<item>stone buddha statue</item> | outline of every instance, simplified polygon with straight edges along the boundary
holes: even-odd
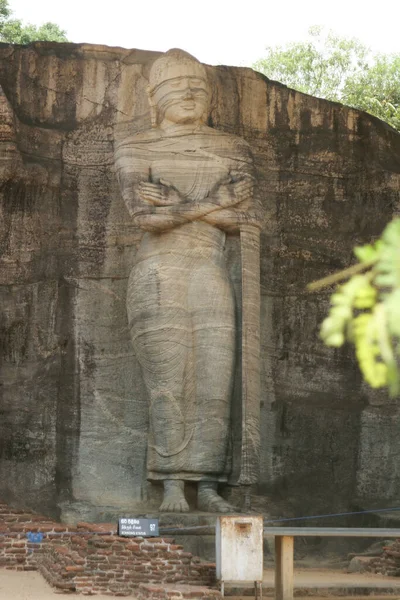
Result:
[[[129,279],[127,297],[127,311],[132,342],[140,365],[149,403],[149,426],[147,462],[148,480],[163,482],[164,497],[160,510],[182,512],[190,510],[184,492],[184,481],[198,482],[198,509],[206,511],[227,512],[233,509],[218,493],[218,485],[227,481],[230,470],[230,435],[231,405],[236,349],[235,301],[224,258],[224,248],[227,233],[237,231],[242,223],[257,223],[260,217],[253,203],[253,161],[248,143],[239,137],[207,127],[211,95],[205,67],[194,58],[181,50],[173,49],[155,61],[150,71],[148,91],[152,117],[152,128],[123,139],[116,147],[115,162],[123,197],[133,221],[144,232]]]

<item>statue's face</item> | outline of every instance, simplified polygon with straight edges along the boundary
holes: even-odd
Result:
[[[154,93],[153,98],[158,108],[161,121],[165,121],[176,124],[193,123],[201,123],[208,110],[209,100],[209,93],[207,83],[204,79],[187,74],[167,80],[158,86]]]

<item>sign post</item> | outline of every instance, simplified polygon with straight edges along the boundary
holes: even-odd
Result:
[[[118,519],[118,535],[124,537],[158,537],[159,533],[159,523],[158,519],[153,519],[129,517],[123,517]]]

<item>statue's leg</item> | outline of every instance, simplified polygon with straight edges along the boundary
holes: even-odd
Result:
[[[184,511],[189,509],[184,496],[183,481],[179,480],[179,458],[187,442],[188,433],[185,426],[185,399],[190,385],[191,355],[191,325],[186,306],[186,289],[184,268],[180,277],[176,277],[176,268],[169,274],[171,266],[168,261],[157,258],[139,264],[132,273],[128,286],[128,314],[132,340],[141,369],[149,400],[149,418],[148,469],[151,478],[164,481],[164,499],[160,510],[177,511]]]
[[[217,480],[227,474],[226,469],[230,432],[230,419],[236,345],[235,340],[235,311],[233,290],[227,274],[223,267],[212,264],[203,266],[194,273],[189,290],[189,306],[192,312],[193,336],[195,363],[197,411],[192,446],[194,469],[202,473],[199,485],[198,505],[201,510],[220,512],[233,511],[232,507],[217,494]]]
[[[164,493],[163,501],[160,507],[160,512],[189,512],[189,506],[185,498],[184,491],[184,480],[170,480],[166,479],[163,481]]]

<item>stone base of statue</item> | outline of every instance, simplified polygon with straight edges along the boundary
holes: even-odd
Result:
[[[186,551],[191,552],[194,556],[198,556],[205,560],[215,561],[215,525],[218,514],[214,513],[208,513],[196,512],[179,515],[175,513],[165,513],[146,515],[150,518],[155,516],[159,518],[159,525],[161,530],[168,530],[163,536],[174,538],[176,544],[182,545]],[[181,535],[175,533],[178,528],[186,529],[191,528],[190,534],[188,531]]]
[[[160,512],[158,508],[159,502],[158,497],[150,502],[134,503],[123,507],[109,506],[95,506],[89,503],[81,502],[66,502],[59,505],[61,511],[60,520],[70,524],[75,524],[80,521],[96,523],[110,523],[117,524],[119,517],[126,516],[159,519],[160,535],[174,538],[177,544],[183,545],[187,551],[206,560],[215,561],[215,527],[217,517],[226,513],[207,512],[196,510],[197,496],[195,484],[187,484],[185,489],[191,512],[184,513],[168,512]],[[266,520],[271,517],[271,510],[278,515],[278,509],[270,499],[252,494],[250,498],[252,511],[245,510],[245,496],[244,489],[240,487],[229,487],[224,490],[224,497],[230,503],[238,506],[241,512],[237,514],[252,512],[263,515]],[[187,530],[180,536],[178,529]],[[152,490],[153,496],[157,490]],[[161,485],[159,491],[161,497]],[[233,510],[231,514],[236,514]],[[191,531],[187,531],[189,527]]]
[[[214,532],[216,520],[219,515],[215,513],[207,513],[198,511],[186,513],[162,513],[155,511],[145,512],[142,505],[140,512],[136,505],[125,510],[112,506],[96,507],[81,502],[79,503],[65,503],[62,507],[61,522],[76,523],[80,521],[89,522],[103,522],[117,524],[120,516],[132,516],[146,518],[157,518],[161,529],[167,529],[172,531],[160,532],[162,536],[174,538],[177,544],[184,546],[185,550],[206,560],[215,561],[215,536]],[[181,535],[175,534],[178,528],[192,528],[192,532]]]

